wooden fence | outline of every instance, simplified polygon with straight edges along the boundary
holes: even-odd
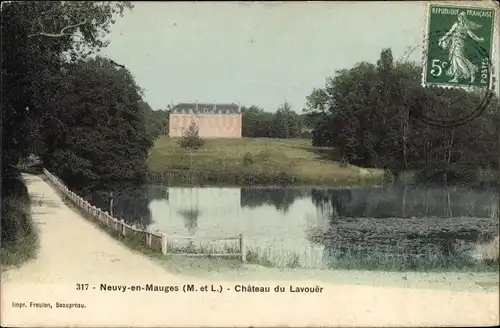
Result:
[[[124,236],[137,237],[143,238],[146,246],[152,250],[160,252],[164,255],[178,255],[199,257],[200,256],[229,257],[240,257],[244,264],[246,261],[246,256],[245,245],[242,234],[235,237],[191,237],[169,236],[165,233],[159,231],[153,232],[129,225],[122,220],[118,219],[110,215],[107,211],[103,211],[88,202],[69,189],[55,176],[44,168],[43,172],[59,191],[78,207],[102,223],[106,226],[111,228]],[[201,252],[196,252],[196,249],[189,251],[190,247],[187,247],[188,252],[168,252],[173,246],[173,240],[180,240],[192,242],[194,239],[213,241],[230,240],[238,242],[237,252],[234,251],[226,253],[222,253],[217,249],[203,248]]]

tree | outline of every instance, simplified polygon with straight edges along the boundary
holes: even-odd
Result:
[[[35,1],[31,2],[2,2],[1,21],[2,43],[2,105],[3,121],[8,123],[3,125],[2,155],[3,173],[7,173],[17,161],[31,151],[30,139],[37,124],[38,114],[46,112],[42,105],[50,101],[46,95],[46,90],[52,88],[54,79],[59,73],[64,62],[86,57],[109,43],[104,38],[117,17],[123,14],[124,9],[133,7],[129,2],[100,2]]]
[[[251,106],[249,107],[242,107],[241,111],[242,113],[242,136],[247,137],[256,138],[263,137],[267,138],[272,137],[272,129],[271,129],[273,117],[272,113],[265,112],[263,109],[256,106]]]
[[[170,114],[169,110],[160,109],[158,110],[154,110],[145,102],[141,101],[139,105],[140,109],[144,112],[145,118],[145,126],[147,134],[153,142],[156,139],[168,129],[169,115]]]
[[[142,181],[147,171],[146,165],[148,150],[153,143],[146,133],[145,114],[141,107],[142,101],[141,92],[127,68],[119,68],[103,57],[98,57],[67,65],[57,91],[53,92],[52,102],[46,104],[48,114],[41,117],[44,126],[53,128],[43,130],[44,143],[47,149],[42,155],[44,166],[52,170],[62,179],[74,188],[91,183],[122,180]]]
[[[300,136],[301,132],[301,126],[299,117],[296,112],[292,111],[291,107],[288,102],[284,102],[277,111],[274,116],[273,123],[273,137],[278,138],[296,138]]]
[[[331,122],[331,114],[333,111],[332,97],[328,92],[329,88],[328,86],[332,83],[332,79],[330,77],[327,81],[327,87],[323,89],[314,88],[310,95],[306,97],[306,106],[303,110],[305,117],[304,121],[305,125],[312,129],[311,136],[312,134],[312,146],[329,146],[333,141],[333,135],[330,133],[335,130],[328,127]]]
[[[203,146],[203,141],[200,137],[199,135],[199,131],[198,127],[195,122],[192,122],[188,128],[185,135],[182,137],[179,143],[182,148],[190,148],[195,149],[199,148]]]

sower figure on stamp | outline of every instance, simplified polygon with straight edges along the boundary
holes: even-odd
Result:
[[[465,47],[465,39],[469,36],[475,41],[480,42],[484,41],[484,38],[480,38],[471,31],[483,26],[467,19],[465,12],[459,12],[458,19],[447,33],[439,39],[439,46],[449,51],[449,59],[450,65],[446,73],[449,76],[453,77],[449,82],[454,83],[458,83],[460,79],[470,79],[470,83],[474,82],[476,74],[478,70],[478,66],[474,64],[468,59],[466,58],[464,49]]]

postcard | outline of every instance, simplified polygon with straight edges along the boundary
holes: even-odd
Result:
[[[307,327],[482,326],[499,324],[500,133],[499,70],[500,6],[495,1],[184,2],[102,2],[2,2],[2,154],[1,325],[9,327]]]

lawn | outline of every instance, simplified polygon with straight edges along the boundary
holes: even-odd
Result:
[[[332,148],[311,147],[311,140],[299,139],[279,139],[257,138],[225,139],[208,139],[202,148],[195,150],[181,148],[178,143],[179,139],[166,136],[161,136],[155,143],[149,154],[149,167],[153,179],[171,183],[219,184],[286,184],[347,185],[380,182],[383,175],[382,170],[370,169],[362,169],[358,167],[349,165],[343,165],[338,162],[338,153]]]

